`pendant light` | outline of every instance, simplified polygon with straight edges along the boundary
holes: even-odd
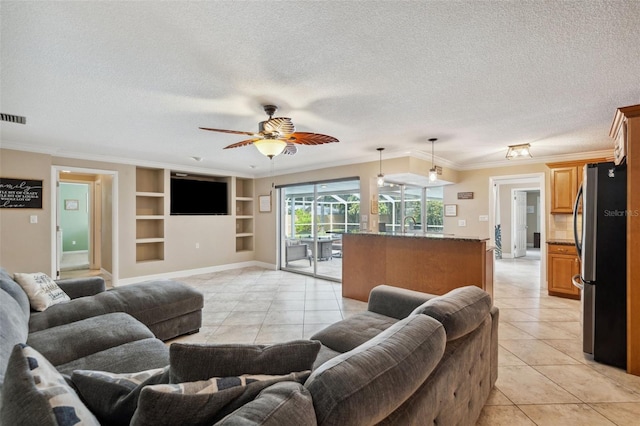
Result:
[[[379,173],[377,176],[377,186],[380,187],[384,186],[384,175],[382,172],[382,151],[386,148],[377,148],[377,151],[379,151]]]
[[[432,146],[432,166],[430,170],[429,171],[429,180],[430,182],[434,182],[438,179],[438,175],[437,170],[434,164],[434,142],[437,141],[437,138],[430,138],[429,141],[431,142]]]

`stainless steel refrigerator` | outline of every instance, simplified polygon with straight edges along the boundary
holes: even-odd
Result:
[[[581,288],[583,335],[583,351],[592,355],[595,361],[626,369],[626,329],[627,325],[626,270],[627,177],[625,165],[617,166],[613,163],[599,163],[584,165],[583,182],[577,196],[574,208],[574,231],[577,250],[581,260],[581,273],[573,278],[573,284]],[[582,204],[581,220],[579,208]]]

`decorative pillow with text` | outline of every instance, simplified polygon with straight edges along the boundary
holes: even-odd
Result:
[[[43,311],[53,305],[70,301],[69,297],[57,284],[54,280],[44,273],[39,272],[37,273],[14,273],[14,280],[20,285],[27,295],[30,302],[31,308],[37,311]]]

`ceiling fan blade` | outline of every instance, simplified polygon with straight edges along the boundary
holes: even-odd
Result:
[[[257,141],[262,140],[262,138],[254,138],[256,139],[251,139],[238,142],[227,146],[222,149],[227,149],[240,147],[253,144],[253,143]]]
[[[291,134],[295,132],[295,127],[290,118],[282,117],[278,117],[274,118],[271,118],[264,123],[264,133],[278,132],[283,135],[287,135]]]
[[[296,154],[298,150],[295,144],[288,142],[283,151],[282,154],[288,155],[292,155]]]
[[[283,139],[289,143],[292,143],[304,145],[316,145],[328,143],[339,142],[339,140],[331,136],[326,135],[322,134],[303,132],[295,132],[288,137]]]
[[[235,134],[247,135],[254,136],[258,136],[258,134],[254,132],[248,132],[231,130],[221,129],[209,128],[199,127],[200,129],[210,131],[226,133]]]

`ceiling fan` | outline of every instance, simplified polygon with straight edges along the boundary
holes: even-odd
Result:
[[[249,132],[221,129],[199,127],[204,130],[226,133],[246,135],[252,136],[254,138],[231,144],[223,149],[235,148],[252,144],[264,155],[271,159],[280,154],[294,155],[297,151],[296,144],[303,145],[316,145],[335,142],[339,142],[339,140],[331,136],[321,134],[305,132],[296,132],[295,127],[290,118],[280,117],[272,117],[277,110],[277,106],[273,105],[264,105],[264,111],[270,117],[265,121],[259,122],[259,132]]]

